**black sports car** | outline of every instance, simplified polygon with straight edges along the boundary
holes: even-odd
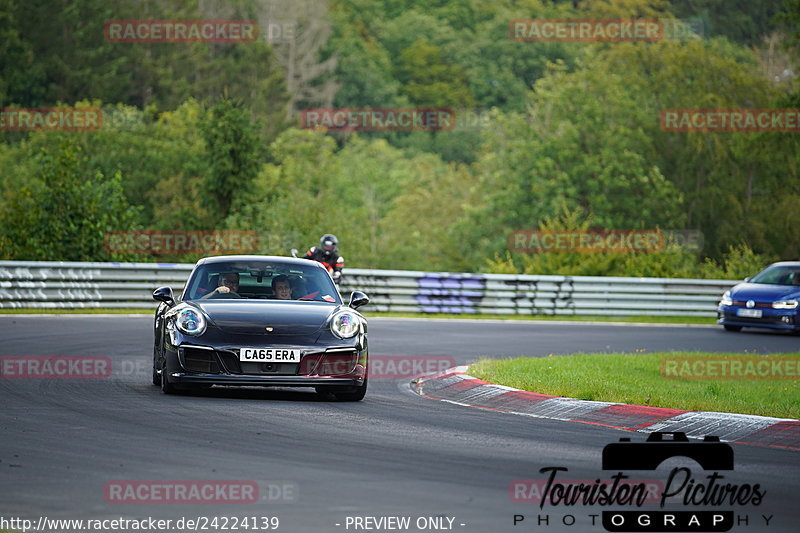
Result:
[[[153,298],[161,302],[155,314],[154,335],[153,381],[166,394],[218,385],[315,387],[320,394],[329,394],[342,401],[360,401],[366,393],[368,357],[367,321],[356,309],[368,303],[368,296],[358,291],[352,293],[349,304],[345,306],[328,272],[318,262],[283,257],[261,256],[220,256],[201,259],[192,271],[179,301],[174,298],[171,288],[163,287],[154,291]]]

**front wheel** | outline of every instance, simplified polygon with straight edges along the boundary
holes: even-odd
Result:
[[[161,369],[160,380],[161,389],[162,393],[170,395],[173,394],[178,394],[183,391],[177,386],[169,381],[168,372],[166,366],[166,360],[164,367]]]
[[[733,332],[737,332],[741,331],[742,327],[743,326],[725,325],[724,324],[724,328],[726,331]]]
[[[157,353],[154,347],[153,363],[152,374],[152,382],[154,386],[161,386],[161,377],[158,371],[157,366]]]
[[[367,378],[366,378],[361,386],[352,387],[348,390],[337,392],[339,391],[333,392],[334,397],[339,401],[350,402],[355,402],[360,401],[364,398],[367,391]]]

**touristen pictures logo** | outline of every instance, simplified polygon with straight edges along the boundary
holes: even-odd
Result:
[[[759,483],[734,481],[734,451],[732,446],[713,435],[707,435],[701,440],[690,440],[685,433],[652,431],[645,440],[639,437],[624,437],[603,447],[601,459],[603,474],[591,479],[573,479],[566,466],[545,466],[538,470],[544,477],[537,480],[514,480],[508,490],[513,502],[536,505],[536,515],[522,513],[513,514],[513,525],[538,530],[576,526],[582,531],[685,533],[690,532],[726,532],[734,526],[752,526],[752,531],[764,531],[775,517],[771,514],[748,514],[764,502],[768,491]]]

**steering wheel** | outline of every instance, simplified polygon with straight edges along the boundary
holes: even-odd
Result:
[[[237,293],[233,291],[229,291],[228,293],[217,293],[211,298],[218,299],[241,299],[242,297]]]

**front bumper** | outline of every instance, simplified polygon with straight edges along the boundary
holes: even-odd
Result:
[[[172,372],[170,376],[170,381],[179,384],[197,384],[243,386],[268,386],[291,387],[338,386],[350,387],[363,385],[364,379],[318,376],[314,377],[300,376],[273,376],[206,374],[191,374],[183,372]]]
[[[753,317],[743,317],[737,316],[737,309],[747,309],[745,306],[729,305],[719,305],[717,311],[717,323],[723,325],[764,328],[773,329],[795,331],[800,331],[800,316],[797,309],[784,310],[774,309],[770,307],[758,307],[762,312],[762,316],[757,318]]]
[[[165,356],[166,370],[169,382],[177,384],[301,387],[316,387],[321,386],[344,387],[362,386],[366,379],[368,359],[366,344],[358,342],[348,345],[320,346],[296,346],[302,350],[300,363],[264,363],[239,360],[238,349],[227,345],[214,347],[184,341],[177,346],[167,344]]]

